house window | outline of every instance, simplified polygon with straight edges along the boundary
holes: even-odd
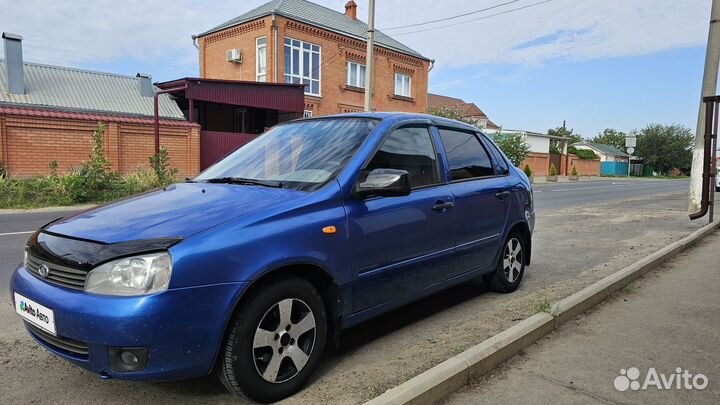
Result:
[[[256,39],[256,81],[261,82],[267,82],[267,44],[266,37],[260,37]]]
[[[313,111],[311,110],[304,110],[303,113],[303,118],[312,118],[313,116]]]
[[[320,84],[321,70],[320,60],[321,52],[321,47],[313,44],[285,37],[284,47],[285,83],[305,84],[305,94],[320,96],[321,94]]]
[[[405,97],[411,98],[411,77],[407,75],[399,73],[395,73],[394,95]]]
[[[358,63],[352,62],[347,62],[347,76],[346,85],[361,88],[365,88],[365,80],[366,66]]]

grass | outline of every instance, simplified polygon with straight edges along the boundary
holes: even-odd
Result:
[[[547,296],[541,296],[536,302],[534,306],[534,312],[537,313],[545,312],[546,313],[550,313],[551,309],[551,304]]]
[[[55,206],[65,206],[90,203],[99,203],[111,201],[164,186],[153,171],[139,169],[124,175],[113,173],[108,175],[100,181],[93,182],[80,170],[73,171],[65,175],[53,174],[24,179],[0,177],[0,209],[22,209]]]

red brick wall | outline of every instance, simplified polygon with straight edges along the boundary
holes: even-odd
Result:
[[[568,171],[568,174],[572,174],[572,167],[575,166],[579,176],[600,176],[601,165],[599,160],[595,160],[579,159],[576,155],[570,154],[569,157],[570,163]]]
[[[0,114],[0,160],[4,161],[11,175],[19,177],[29,177],[49,173],[48,164],[57,159],[60,172],[66,172],[75,167],[79,167],[83,161],[88,159],[91,152],[91,134],[97,124],[96,120],[88,120]],[[147,123],[106,122],[105,143],[105,153],[114,170],[126,173],[138,167],[148,167],[148,157],[154,153],[154,136],[152,120],[147,119]],[[199,128],[183,123],[177,125],[161,125],[161,145],[167,147],[171,160],[171,166],[179,168],[179,176],[192,176],[199,173]]]
[[[354,111],[362,111],[364,106],[364,92],[346,88],[346,64],[348,60],[366,64],[366,49],[364,42],[313,27],[282,17],[277,17],[278,31],[278,82],[284,82],[284,37],[289,37],[321,46],[321,97],[306,96],[306,109],[312,110],[314,115],[323,115]],[[200,41],[201,76],[206,78],[242,80],[254,81],[256,77],[255,39],[264,35],[267,39],[267,81],[274,81],[274,55],[271,17],[266,17],[204,37]],[[427,107],[427,95],[429,62],[377,46],[374,50],[375,68],[373,102],[373,108],[377,111],[425,112]],[[411,90],[412,100],[394,98],[394,72],[406,73],[412,77]],[[243,64],[226,62],[226,50],[235,48],[243,52]]]
[[[546,176],[549,171],[549,155],[542,153],[530,153],[526,159],[519,165],[520,169],[524,169],[526,165],[529,165],[533,175],[536,176]]]

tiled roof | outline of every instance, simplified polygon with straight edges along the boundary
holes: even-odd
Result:
[[[253,20],[274,14],[288,18],[361,40],[366,40],[368,27],[366,23],[358,19],[354,20],[342,13],[305,0],[273,0],[198,35],[200,37]],[[429,60],[416,51],[375,29],[375,36],[376,45],[427,60]]]
[[[585,145],[597,150],[602,153],[607,155],[620,156],[628,156],[627,153],[613,146],[604,144],[597,143],[586,141],[581,141],[572,145]]]
[[[0,105],[48,108],[65,111],[101,113],[141,117],[154,117],[153,97],[142,97],[139,88],[139,78],[135,77],[56,66],[28,63],[24,63],[26,95],[8,94],[5,61],[0,58]],[[184,119],[182,112],[174,101],[167,95],[160,95],[159,100],[159,115],[164,118],[177,119]]]
[[[461,109],[464,117],[476,119],[487,119],[487,128],[494,129],[498,129],[499,127],[489,119],[487,115],[473,103],[467,103],[461,99],[429,93],[428,96],[428,107],[455,107]]]

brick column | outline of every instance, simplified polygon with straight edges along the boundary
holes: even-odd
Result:
[[[105,135],[105,156],[111,164],[113,170],[120,172],[120,155],[119,132],[119,125],[115,121],[107,124]]]
[[[3,161],[7,170],[9,171],[8,164],[7,138],[7,134],[5,121],[5,117],[0,117],[0,161]]]

